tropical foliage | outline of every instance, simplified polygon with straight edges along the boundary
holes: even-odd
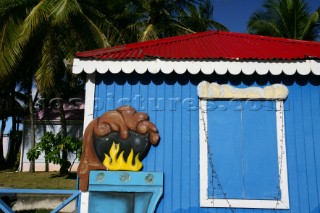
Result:
[[[72,94],[65,91],[83,90],[82,75],[72,76],[70,67],[65,65],[71,64],[74,54],[78,51],[107,47],[115,45],[160,38],[213,29],[227,30],[224,26],[212,20],[213,8],[209,0],[204,1],[194,0],[112,0],[106,1],[90,0],[0,0],[0,83],[12,78],[26,95],[28,100],[27,104],[31,126],[31,146],[35,147],[34,108],[37,97],[32,95],[32,90],[35,84],[41,97],[59,97],[60,115],[62,127],[61,132],[61,137],[66,137],[66,124],[63,107],[62,100]],[[34,162],[31,162],[30,171],[34,171]],[[67,153],[63,151],[63,158],[66,159]]]
[[[297,39],[302,40],[315,40],[319,37],[320,25],[320,6],[316,12],[311,13],[305,0],[268,0],[263,4],[263,9],[259,10],[252,15],[249,20],[247,29],[249,33],[254,34],[287,38]]]
[[[44,152],[45,162],[48,163],[59,164],[62,168],[65,164],[67,169],[71,169],[72,165],[73,165],[68,159],[64,159],[61,154],[63,152],[72,153],[76,156],[74,160],[77,158],[79,159],[81,154],[81,142],[78,138],[71,136],[62,137],[61,134],[54,134],[51,132],[46,132],[44,136],[41,137],[39,142],[31,149],[27,152],[27,156],[28,160],[33,161],[39,158],[40,154]]]
[[[132,1],[127,1],[122,5],[125,5],[125,9],[123,13],[120,13],[114,16],[114,22],[121,34],[123,39],[127,43],[141,41],[152,40],[167,37],[192,33],[212,29],[226,30],[228,29],[221,24],[212,20],[213,7],[210,0],[201,1],[191,0],[134,0]]]

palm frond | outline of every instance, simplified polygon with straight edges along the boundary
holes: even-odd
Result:
[[[48,3],[47,2],[49,1],[40,1],[30,12],[26,18],[21,26],[21,31],[20,35],[21,39],[20,40],[22,44],[28,41],[33,34],[37,31],[41,24],[42,24],[48,21],[50,14],[50,7]]]
[[[308,40],[308,37],[310,33],[310,31],[312,28],[312,26],[316,25],[319,21],[320,19],[319,14],[318,12],[314,12],[311,16],[308,21],[305,25],[303,30],[302,31],[301,35],[299,35],[299,39],[304,40],[304,39]]]
[[[6,20],[1,20],[0,47],[0,81],[2,81],[11,76],[14,72],[16,64],[20,61],[21,57],[20,52],[21,54],[21,48],[20,44],[16,42],[18,39],[18,37],[19,21],[15,20],[13,17],[9,16]]]
[[[0,3],[0,16],[3,17],[11,15],[11,16],[18,17],[24,17],[26,13],[29,9],[34,7],[40,1],[36,0],[1,0]]]
[[[143,41],[154,40],[159,38],[155,29],[153,25],[151,24],[149,24],[146,29],[145,29],[141,35],[141,39],[140,37],[139,41]]]
[[[83,14],[82,11],[82,10],[77,0],[51,0],[51,6],[52,10],[50,15],[53,16],[53,20],[56,22],[63,22],[67,19],[72,15]]]
[[[256,34],[272,36],[288,38],[313,40],[317,38],[319,30],[319,13],[316,12],[311,15],[308,6],[305,0],[267,0],[263,6],[263,10],[259,10],[253,14],[250,18],[247,26],[247,30],[249,33]]]
[[[41,61],[39,67],[35,73],[35,79],[37,83],[37,87],[40,92],[42,92],[46,90],[54,90],[55,88],[55,80],[59,79],[60,78],[56,78],[63,69],[63,66],[61,66],[62,62],[61,53],[59,49],[58,45],[53,34],[48,34],[48,35],[42,47]]]

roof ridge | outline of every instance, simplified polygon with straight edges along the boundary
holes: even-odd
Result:
[[[112,47],[108,47],[92,50],[85,51],[76,53],[76,56],[80,56],[84,54],[92,53],[93,52],[99,54],[100,52],[107,53],[115,52],[124,50],[128,50],[133,49],[138,46],[140,47],[144,47],[158,45],[166,43],[171,43],[173,38],[176,40],[173,42],[177,42],[186,40],[190,39],[194,37],[204,37],[204,34],[215,34],[221,31],[217,30],[210,30],[212,31],[199,32],[187,34],[176,36],[169,37],[139,42],[126,44],[113,46]],[[202,36],[198,36],[201,35],[202,33]]]
[[[133,49],[138,46],[141,47],[145,47],[149,46],[160,45],[162,44],[176,42],[188,40],[194,37],[204,37],[204,34],[212,34],[213,31],[205,31],[207,32],[202,32],[186,34],[182,35],[169,37],[151,40],[138,42],[134,43],[124,44],[125,45],[113,46],[116,47],[125,47],[126,50]],[[106,49],[113,49],[113,47],[109,48]],[[171,40],[174,38],[174,41]],[[217,32],[219,31],[215,31],[213,32]],[[122,50],[124,49],[118,48]],[[202,36],[199,35],[203,34],[202,35]]]
[[[285,38],[279,37],[270,36],[251,34],[246,33],[232,32],[220,31],[217,33],[221,34],[225,34],[226,36],[239,37],[251,38],[261,40],[265,40],[282,42],[287,43],[302,43],[308,45],[320,45],[320,42],[317,41],[301,40],[289,38]]]
[[[316,41],[301,40],[289,38],[275,37],[271,36],[259,35],[244,33],[215,30],[211,30],[209,31],[199,32],[182,35],[169,37],[158,39],[140,42],[132,43],[126,45],[134,45],[141,46],[142,43],[149,43],[147,42],[159,44],[160,43],[171,43],[173,38],[174,38],[174,42],[176,42],[190,39],[194,37],[201,37],[210,36],[214,34],[218,34],[227,36],[238,37],[252,38],[262,40],[267,40],[278,41],[288,43],[303,43],[309,45],[311,44],[320,45],[320,42]]]
[[[83,58],[93,58],[106,60],[139,59],[155,58],[176,59],[232,59],[238,58],[243,59],[261,59],[265,60],[270,59],[303,59],[307,58],[311,55],[316,58],[320,59],[320,42],[299,40],[266,36],[241,33],[212,30],[208,31],[177,36],[122,45],[81,52],[76,53],[76,57]]]

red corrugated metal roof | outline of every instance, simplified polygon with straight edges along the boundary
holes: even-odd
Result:
[[[304,59],[320,59],[320,42],[315,42],[287,39],[254,35],[217,31],[209,31],[207,32],[197,33],[161,39],[124,45],[77,53],[76,58],[92,58],[100,60],[121,60],[132,59],[137,60],[155,58],[173,60],[187,60],[216,59],[239,60],[281,60]]]

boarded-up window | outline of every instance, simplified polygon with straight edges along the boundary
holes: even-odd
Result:
[[[286,160],[285,143],[283,101],[264,99],[259,100],[241,99],[201,99],[199,112],[200,124],[200,195],[201,206],[206,207],[259,208],[285,209],[289,208]]]
[[[254,199],[269,199],[271,200],[280,198],[279,177],[276,126],[276,119],[275,106],[273,101],[268,101],[264,102],[258,101],[208,101],[207,105],[219,105],[216,109],[207,111],[208,121],[208,140],[210,149],[209,151],[208,162],[212,157],[212,161],[208,166],[208,174],[213,176],[215,179],[208,178],[208,194],[209,198]]]

